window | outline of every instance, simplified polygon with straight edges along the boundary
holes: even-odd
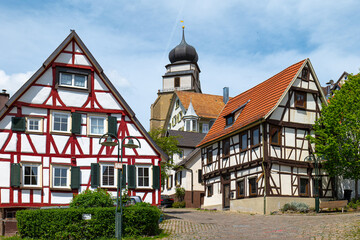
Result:
[[[22,169],[23,167],[23,186],[40,186],[39,171],[39,165],[27,164],[23,164]]]
[[[252,196],[256,196],[257,194],[257,187],[256,178],[253,178],[249,179],[249,195]]]
[[[300,92],[296,91],[295,94],[295,107],[300,108],[304,108],[305,110],[306,106],[306,93],[304,92]]]
[[[304,68],[302,71],[302,75],[301,76],[302,80],[308,81],[309,79],[309,72],[308,68]]]
[[[186,124],[185,128],[186,126],[185,130],[187,131],[190,131],[190,121],[192,120],[186,120],[185,124]]]
[[[204,123],[202,126],[202,133],[208,133],[209,129],[209,125]]]
[[[198,183],[203,183],[202,176],[202,169],[198,169]]]
[[[209,123],[209,128],[210,130],[213,124],[214,124],[214,120],[210,120]]]
[[[176,87],[180,87],[180,78],[179,77],[175,77],[174,84],[175,89]]]
[[[192,120],[192,131],[197,131],[197,121],[196,120]]]
[[[43,126],[43,119],[41,118],[32,118],[28,117],[27,120],[27,131],[30,132],[42,132]]]
[[[52,130],[58,132],[70,132],[70,127],[69,129],[70,121],[70,113],[57,112],[53,112],[52,115]]]
[[[234,120],[234,116],[235,115],[231,114],[227,116],[225,116],[226,122],[226,126],[229,126],[233,124]]]
[[[137,173],[138,179],[137,183],[137,187],[141,188],[142,187],[150,187],[150,174],[149,167],[137,167]]]
[[[184,151],[182,150],[180,150],[179,157],[180,159],[184,157]]]
[[[247,137],[247,133],[243,134],[241,136],[241,150],[243,150],[247,149],[248,146],[247,139],[248,141]]]
[[[176,172],[175,175],[175,186],[181,185],[182,183],[182,171],[178,171],[180,172]]]
[[[299,195],[302,196],[309,196],[309,179],[305,178],[300,178],[300,188]]]
[[[101,186],[104,187],[115,187],[116,183],[115,179],[115,170],[114,165],[108,165],[102,164],[101,167]]]
[[[92,135],[103,135],[105,132],[105,127],[106,117],[96,116],[89,116],[90,124],[90,130],[89,134]]]
[[[212,147],[208,147],[210,148],[207,148],[207,164],[211,164],[213,161]]]
[[[167,179],[167,189],[171,189],[173,185],[173,175],[169,175]]]
[[[270,128],[270,143],[273,145],[281,145],[281,129],[280,127],[272,126]]]
[[[211,184],[212,185],[208,185],[207,188],[207,197],[211,197],[213,194],[213,185]]]
[[[69,167],[63,166],[52,166],[52,187],[55,188],[69,188],[70,186]]]
[[[251,137],[253,138],[251,138],[252,142],[251,140],[252,144],[251,145],[255,146],[259,144],[260,143],[260,139],[259,128],[256,128],[251,131],[252,133]]]
[[[175,109],[179,108],[179,99],[177,99],[175,105]]]
[[[223,142],[223,157],[228,157],[230,154],[230,138],[226,138],[228,139],[224,139]]]
[[[83,75],[72,73],[68,73],[60,72],[59,80],[59,84],[60,86],[64,86],[81,88],[87,89],[87,75]]]
[[[243,180],[241,180],[236,183],[236,188],[237,198],[241,198],[245,197],[245,181]]]

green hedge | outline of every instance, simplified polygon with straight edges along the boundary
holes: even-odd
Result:
[[[18,211],[16,215],[18,223],[18,230],[21,237],[37,238],[42,239],[91,239],[105,237],[114,237],[115,233],[115,207],[109,208],[81,208],[34,210],[28,210]],[[123,215],[123,236],[132,236],[155,235],[159,233],[159,228],[158,223],[161,213],[159,209],[146,203],[142,203],[124,208]],[[91,220],[82,220],[83,214],[91,214]]]

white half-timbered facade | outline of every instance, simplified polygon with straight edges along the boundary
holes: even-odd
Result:
[[[0,112],[0,167],[2,171],[0,178],[0,208],[15,209],[62,205],[67,205],[72,200],[73,196],[87,189],[105,188],[115,196],[118,178],[115,163],[118,159],[118,147],[106,147],[99,144],[99,137],[108,132],[116,135],[120,140],[127,136],[133,136],[139,139],[142,148],[132,149],[124,149],[123,158],[125,173],[123,177],[129,195],[138,195],[146,202],[156,205],[160,203],[160,161],[167,157],[154,143],[137,119],[134,113],[104,73],[103,70],[75,32],[71,31],[69,35],[42,65],[40,69],[12,96]]]
[[[291,66],[249,90],[229,100],[229,101],[203,141],[200,143],[202,159],[202,168],[205,185],[205,197],[203,207],[212,208],[238,210],[247,212],[268,213],[279,210],[285,203],[294,201],[301,202],[314,206],[314,164],[305,160],[314,150],[305,137],[314,134],[311,130],[315,120],[319,117],[322,103],[326,103],[325,97],[310,61],[307,59]],[[334,196],[333,188],[333,181],[321,170],[320,189],[320,198],[330,198]]]

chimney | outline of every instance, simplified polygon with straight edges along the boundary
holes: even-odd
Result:
[[[10,96],[7,92],[6,94],[6,89],[2,89],[2,92],[0,94],[0,110],[4,107],[6,103],[9,99]]]
[[[229,87],[224,87],[223,90],[223,102],[226,104],[228,102],[229,98]]]

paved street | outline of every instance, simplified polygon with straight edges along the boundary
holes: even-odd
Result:
[[[291,214],[262,216],[264,215],[254,215],[231,212],[222,212],[198,211],[191,209],[165,209],[166,220],[161,224],[161,228],[171,234],[168,239],[264,239],[355,239],[348,235],[360,221],[360,213],[335,213],[331,214],[323,213],[317,215]]]

